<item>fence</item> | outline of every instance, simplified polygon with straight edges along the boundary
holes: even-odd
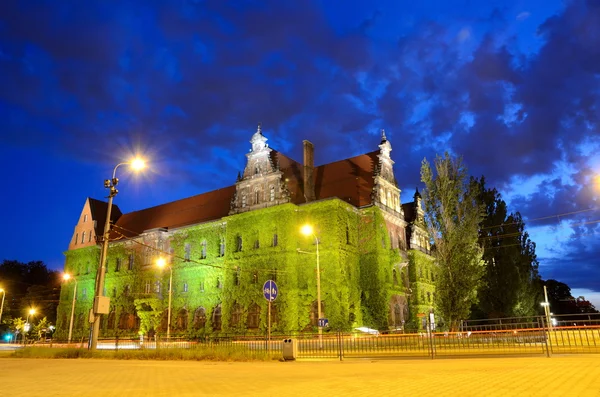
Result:
[[[289,334],[273,334],[268,342],[266,337],[231,335],[193,339],[179,338],[125,339],[121,338],[103,339],[98,340],[98,349],[187,349],[223,346],[229,347],[233,346],[252,351],[271,351],[274,355],[281,354],[283,340],[292,338],[297,340],[297,358],[304,358],[399,357],[420,357],[424,358],[499,355],[545,355],[549,357],[553,354],[600,353],[600,314],[592,315],[553,316],[549,325],[544,317],[518,318],[510,318],[462,322],[458,332],[434,332],[426,331],[418,333],[388,334],[352,333],[330,330],[321,336],[313,333]],[[87,340],[83,339],[69,345],[54,340],[51,346],[87,347]]]

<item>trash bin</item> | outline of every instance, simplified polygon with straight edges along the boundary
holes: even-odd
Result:
[[[283,359],[286,360],[295,360],[297,356],[297,340],[295,339],[284,339],[282,344],[283,348],[282,347]]]

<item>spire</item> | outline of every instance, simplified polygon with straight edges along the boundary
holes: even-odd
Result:
[[[421,196],[421,195],[418,190],[418,187],[417,187],[415,192],[414,196],[413,196],[415,200],[423,198]]]
[[[237,180],[238,182],[241,181],[242,177],[240,171],[238,171]]]
[[[261,123],[259,121],[257,129],[257,133],[262,135],[261,127]]]
[[[385,130],[383,129],[381,129],[381,144],[385,143],[387,140],[385,133]]]

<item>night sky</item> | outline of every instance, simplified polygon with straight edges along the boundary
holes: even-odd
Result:
[[[520,211],[536,244],[542,277],[560,279],[600,307],[600,182],[595,182],[600,169],[600,0],[478,1],[474,0],[404,1],[395,0],[249,1],[154,0],[110,1],[29,1],[1,0],[0,5],[0,164],[2,168],[0,259],[41,260],[54,269],[62,269],[64,254],[87,196],[104,199],[103,180],[110,177],[113,167],[138,152],[148,158],[151,168],[140,176],[119,168],[120,192],[114,201],[125,213],[234,184],[238,172],[244,169],[250,139],[260,121],[270,146],[301,162],[302,139],[313,141],[317,165],[376,150],[383,127],[393,147],[392,156],[404,203],[411,200],[416,186],[420,186],[420,162],[446,150],[463,157],[472,175],[485,175],[489,186],[497,186],[512,211]]]

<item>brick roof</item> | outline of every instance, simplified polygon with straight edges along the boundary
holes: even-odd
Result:
[[[235,185],[149,208],[120,215],[117,220],[115,229],[130,238],[145,231],[158,228],[167,228],[171,229],[214,220],[227,216],[229,212],[231,199],[235,192]],[[371,194],[374,183],[373,174],[378,161],[378,151],[368,153],[315,167],[313,174],[316,198],[321,199],[337,197],[357,207],[371,204]],[[304,203],[303,166],[302,164],[272,149],[271,155],[274,162],[278,162],[289,189],[292,203],[299,204]],[[106,203],[92,199],[97,203],[96,208],[99,214],[106,213]],[[111,239],[122,237],[119,233],[112,232]]]

